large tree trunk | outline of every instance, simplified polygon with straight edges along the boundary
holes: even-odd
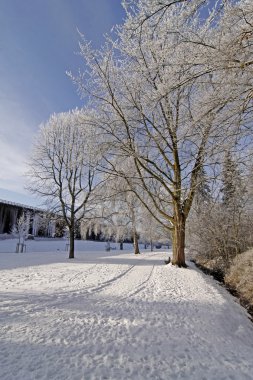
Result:
[[[74,245],[75,231],[74,226],[71,226],[69,229],[69,237],[70,241],[69,250],[69,259],[73,259],[74,257]]]
[[[180,213],[179,212],[175,218],[174,231],[173,229],[172,235],[173,251],[172,264],[181,267],[187,267],[185,260],[185,218],[183,214]]]
[[[140,254],[138,240],[138,235],[136,231],[137,230],[134,230],[133,235],[134,252],[136,254]]]

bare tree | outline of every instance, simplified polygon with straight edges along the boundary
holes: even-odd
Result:
[[[108,40],[107,45],[100,51],[94,51],[85,40],[80,44],[81,54],[90,70],[90,76],[83,75],[74,79],[82,93],[88,94],[100,113],[99,123],[105,142],[110,146],[106,170],[115,172],[114,160],[115,156],[127,159],[132,158],[138,178],[132,190],[136,196],[158,221],[171,233],[173,242],[173,264],[185,267],[185,226],[197,189],[201,184],[199,173],[205,165],[210,167],[221,157],[221,153],[227,146],[241,144],[242,126],[246,135],[250,117],[250,102],[252,91],[251,60],[252,18],[251,7],[248,1],[244,0],[235,6],[230,2],[224,2],[222,8],[215,9],[205,21],[199,17],[198,10],[206,1],[130,1],[125,24],[117,29],[118,35],[117,41]],[[133,180],[127,178],[130,187]],[[244,27],[247,32],[245,37],[243,33]]]
[[[98,184],[96,176],[97,155],[94,149],[93,142],[94,136],[91,125],[91,116],[87,117],[87,112],[72,111],[72,112],[52,115],[46,124],[42,126],[35,142],[32,156],[29,164],[30,170],[28,174],[30,178],[29,190],[38,195],[44,198],[49,209],[55,213],[60,212],[68,228],[70,241],[69,258],[74,258],[74,248],[75,228],[78,222],[87,214],[92,203],[94,190]]]

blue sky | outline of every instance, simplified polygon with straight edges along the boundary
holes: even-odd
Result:
[[[77,55],[79,38],[77,28],[96,46],[100,46],[104,40],[103,35],[110,32],[113,25],[123,22],[124,14],[120,0],[0,0],[0,7],[0,169],[0,198],[28,204],[34,204],[38,203],[24,189],[25,180],[23,176],[26,161],[32,146],[32,140],[38,129],[39,124],[47,120],[51,113],[65,111],[82,105],[75,88],[65,73],[69,70],[76,72],[83,64],[81,58]]]

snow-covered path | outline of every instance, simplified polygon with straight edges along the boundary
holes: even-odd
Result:
[[[116,251],[108,253],[100,252],[78,253],[73,261],[66,260],[66,253],[50,253],[0,254],[0,380],[59,379],[83,380],[96,379],[159,379],[230,380],[253,379],[253,325],[248,319],[246,313],[224,289],[192,266],[187,269],[179,269],[163,263],[168,254],[163,252],[151,253],[147,252],[135,257],[132,253],[120,253]]]

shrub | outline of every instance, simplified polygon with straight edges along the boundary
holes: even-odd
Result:
[[[249,308],[253,310],[253,249],[250,250],[235,257],[228,272],[225,277],[225,284],[236,291],[243,302],[247,304]]]

